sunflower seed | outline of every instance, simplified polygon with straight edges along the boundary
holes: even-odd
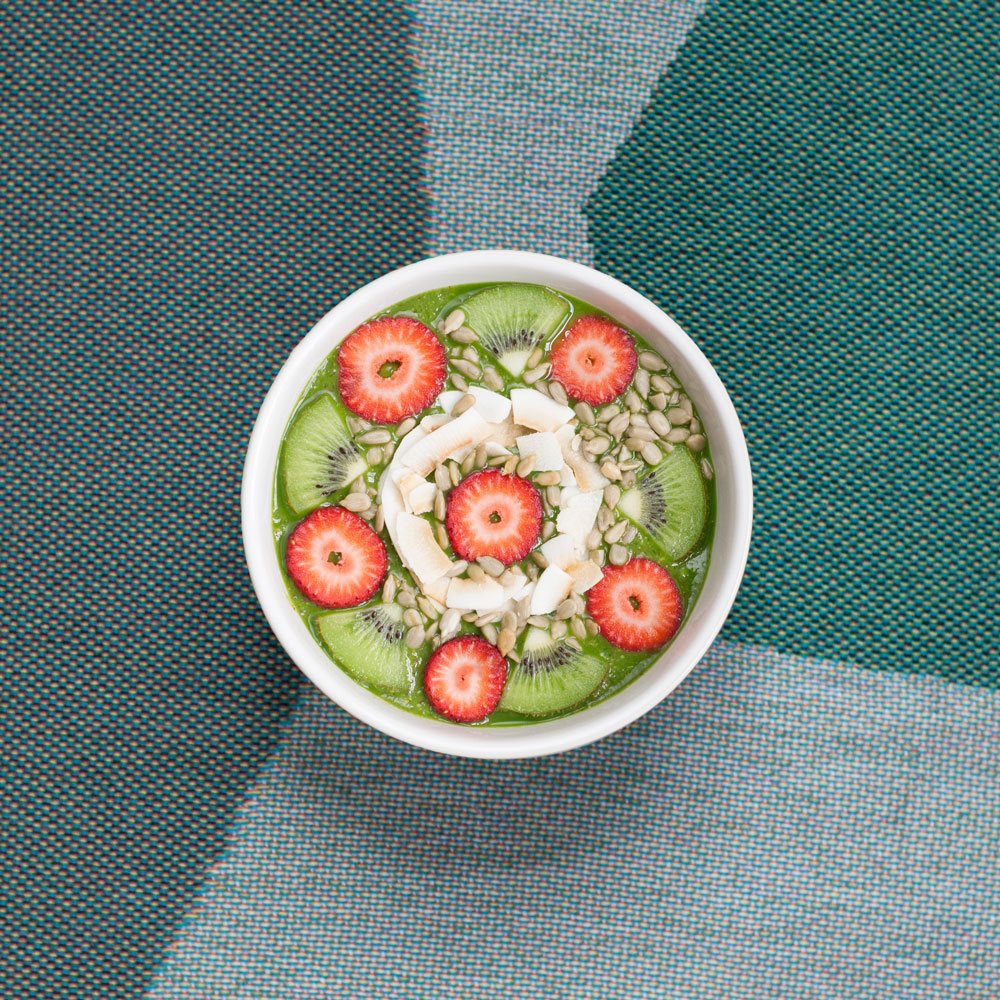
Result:
[[[391,603],[396,593],[396,581],[394,577],[389,575],[386,579],[382,589],[381,599],[385,603]]]
[[[638,355],[638,361],[640,366],[650,372],[659,372],[666,368],[666,364],[660,356],[650,351],[641,351]]]
[[[680,407],[672,407],[667,412],[667,417],[671,424],[676,425],[687,424],[690,422],[691,416],[686,410]]]
[[[637,479],[636,473],[632,470],[623,472],[622,483],[623,488],[629,489],[635,486]]]
[[[605,422],[610,420],[616,416],[621,412],[619,407],[614,404],[608,404],[601,409],[597,415],[597,419],[601,422]]]
[[[566,392],[561,383],[557,381],[551,381],[548,385],[549,392],[552,398],[563,405],[568,405],[568,398]]]
[[[700,452],[704,450],[706,443],[706,438],[700,434],[694,434],[687,438],[687,446],[694,452]]]
[[[611,441],[605,437],[596,437],[584,444],[584,451],[592,455],[596,455],[604,453],[611,445]]]
[[[351,486],[350,492],[365,495],[367,495],[367,485],[362,477],[360,477],[354,481]]]
[[[559,604],[554,613],[554,616],[557,620],[570,618],[576,611],[576,603],[571,599],[566,599]]]
[[[487,575],[484,569],[477,563],[469,563],[467,573],[469,579],[475,582],[482,582],[486,580]]]
[[[568,630],[567,623],[563,620],[555,620],[551,626],[550,633],[553,639],[556,640],[563,638],[566,634]]]
[[[421,613],[415,608],[408,608],[403,614],[403,623],[408,627],[412,627],[422,625],[422,620]]]
[[[639,368],[636,372],[634,382],[635,387],[641,397],[648,398],[650,390],[650,385],[649,374],[645,369]]]
[[[536,565],[542,569],[548,568],[549,564],[548,560],[541,551],[535,550],[530,553],[530,557]]]
[[[438,631],[439,625],[439,621],[434,621],[427,627],[425,635],[425,641],[435,637]]]
[[[462,620],[467,623],[471,624],[475,624],[479,616],[478,616],[477,612],[473,611],[471,612],[467,612],[462,615]]]
[[[609,562],[613,565],[618,566],[624,565],[628,560],[628,552],[623,545],[616,544],[610,547],[608,555]]]
[[[513,455],[507,458],[503,467],[503,473],[507,475],[511,475],[515,473],[518,462],[517,456]]]
[[[378,445],[387,444],[391,439],[391,435],[389,431],[383,428],[379,428],[366,432],[358,437],[358,442],[367,445]]]
[[[383,448],[383,461],[387,462],[391,459],[396,447],[396,442],[391,442]]]
[[[683,396],[680,401],[680,406],[689,416],[689,418],[693,418],[694,412],[692,402],[688,396]]]
[[[473,467],[475,459],[475,453],[471,451],[469,453],[462,462],[460,468],[463,475],[468,475],[471,471]]]
[[[486,464],[487,453],[485,444],[483,443],[476,448],[474,460],[474,466],[477,468],[481,468]]]
[[[468,384],[464,378],[456,372],[453,372],[450,377],[450,380],[454,388],[464,393],[468,392]]]
[[[626,521],[620,521],[608,529],[604,534],[604,539],[608,544],[618,543],[628,526]]]
[[[483,376],[483,381],[488,388],[494,391],[501,391],[504,387],[504,383],[502,378],[494,367],[488,366],[484,369]]]
[[[522,376],[522,381],[527,385],[532,385],[548,373],[550,366],[547,362],[545,364],[534,367],[524,372]]]
[[[655,433],[661,437],[665,437],[669,433],[671,426],[668,420],[662,413],[657,410],[653,410],[648,415],[648,422],[649,426]]]
[[[604,549],[596,549],[590,551],[588,554],[589,559],[596,563],[600,567],[605,566],[606,556]]]
[[[674,390],[671,394],[670,399],[670,405],[674,406],[678,405],[680,401],[680,395],[679,391]]]
[[[634,525],[630,525],[627,529],[622,537],[623,544],[629,544],[634,540],[638,533],[636,528]]]
[[[475,347],[468,346],[461,350],[461,356],[472,363],[479,363],[479,354]]]
[[[498,455],[488,459],[486,465],[490,467],[495,467],[504,465],[508,458],[508,455]]]
[[[695,434],[700,433],[702,429],[700,421],[696,417],[690,421],[689,428],[691,434]]]
[[[542,526],[541,536],[543,540],[546,540],[552,536],[555,532],[555,524],[551,521],[545,521]]]
[[[412,590],[407,587],[402,588],[396,596],[396,602],[403,607],[415,607],[416,603],[415,596]]]
[[[615,516],[609,508],[603,506],[599,509],[596,521],[597,530],[603,533],[615,523]]]
[[[527,564],[526,574],[532,582],[536,582],[538,578],[538,567],[532,563]]]
[[[654,394],[650,397],[650,401],[657,410],[663,410],[667,407],[668,399],[666,395],[663,392]]]
[[[492,556],[482,556],[477,559],[477,562],[487,574],[495,578],[500,576],[505,570],[504,564]]]
[[[428,620],[434,620],[439,617],[439,613],[430,600],[423,596],[417,596],[417,603],[418,606]]]
[[[579,641],[575,637],[571,636],[565,639],[565,644],[570,646],[578,651],[582,651],[582,647]]]
[[[510,629],[512,630],[516,628],[517,616],[513,611],[508,611],[503,614],[501,621],[501,629]]]
[[[406,632],[404,641],[407,647],[413,649],[419,648],[425,642],[425,633],[424,628],[418,625],[411,628]]]
[[[548,620],[542,616],[533,615],[527,618],[527,624],[538,628],[545,629],[548,625]]]
[[[643,441],[656,441],[657,435],[655,431],[649,426],[642,426],[634,425],[630,427],[630,437]]]
[[[517,463],[516,468],[516,474],[521,477],[527,477],[534,469],[537,462],[537,454],[531,454]]]
[[[621,488],[614,484],[610,484],[604,488],[604,502],[608,507],[612,509],[616,507],[621,498]]]
[[[434,479],[437,486],[440,491],[445,492],[451,488],[451,482],[447,467],[444,465],[435,466],[434,475]]]
[[[514,630],[509,628],[501,630],[497,638],[496,643],[497,648],[501,655],[506,656],[513,648],[516,642],[516,634]]]
[[[383,458],[383,450],[377,447],[373,447],[368,450],[365,457],[369,466],[375,466],[381,463]]]
[[[706,480],[712,480],[714,473],[711,465],[707,459],[702,459],[701,464],[701,469]]]
[[[607,425],[607,431],[617,440],[629,425],[630,421],[630,415],[626,413],[620,413],[609,421]]]
[[[657,374],[651,375],[651,386],[659,391],[668,395],[671,393],[674,387],[668,382],[664,376]]]
[[[494,625],[490,623],[486,623],[480,626],[483,635],[490,643],[496,645],[498,638],[498,633]]]
[[[613,481],[620,480],[622,477],[620,468],[617,464],[609,460],[604,462],[600,467],[601,473],[608,479]]]
[[[459,465],[453,461],[448,462],[448,471],[452,486],[456,486],[461,482],[462,476]]]
[[[355,434],[359,434],[364,430],[366,425],[360,420],[353,416],[348,416],[347,420],[350,430]]]
[[[534,386],[535,391],[537,391],[545,395],[549,395],[549,390],[546,382],[542,381],[538,381]]]
[[[445,495],[439,488],[435,493],[433,505],[433,510],[434,516],[439,522],[445,519],[447,507]]]
[[[643,462],[633,459],[628,460],[628,461],[621,463],[621,466],[623,473],[635,471],[641,467],[642,463]]]
[[[556,471],[545,471],[535,475],[534,480],[537,485],[542,486],[558,486],[561,481],[561,474]]]
[[[528,369],[538,366],[544,355],[543,347],[537,346],[528,357],[525,366]]]
[[[450,336],[456,341],[460,343],[473,343],[479,340],[476,333],[469,328],[461,325],[460,327],[450,332]]]
[[[649,426],[647,417],[644,413],[641,412],[637,413],[632,413],[630,416],[630,426],[634,428],[640,427],[645,428]]]
[[[688,429],[684,427],[674,427],[667,436],[667,441],[674,443],[679,443],[685,441],[689,435]]]
[[[445,574],[446,577],[450,578],[458,576],[464,573],[468,568],[469,564],[464,560],[456,560]]]
[[[446,529],[444,524],[438,522],[435,526],[435,532],[438,543],[443,550],[447,550],[450,543]]]
[[[561,491],[557,485],[550,485],[546,487],[546,499],[551,507],[558,508],[561,504]],[[552,474],[559,475],[554,473]]]
[[[478,364],[469,361],[464,359],[454,359],[452,363],[454,368],[463,375],[473,379],[479,379],[482,375],[482,370]]]
[[[590,532],[586,539],[585,544],[586,548],[590,549],[597,548],[601,542],[601,532],[596,528]]]
[[[455,609],[447,609],[440,620],[440,633],[443,638],[449,636],[458,630],[461,620],[461,613]]]
[[[586,441],[590,441],[598,437],[598,434],[594,427],[588,426],[583,426],[580,430],[580,437]]]
[[[634,390],[630,390],[626,395],[624,400],[627,407],[630,411],[634,413],[639,411],[643,408],[642,401],[638,395]]]
[[[593,410],[588,403],[581,401],[576,404],[574,411],[581,422],[588,425],[594,425],[596,417]]]
[[[650,465],[657,465],[661,460],[663,456],[655,444],[647,442],[641,450],[641,454],[644,461]]]
[[[357,493],[348,493],[341,501],[341,506],[350,511],[358,513],[367,509],[371,506],[371,501],[367,494]]]
[[[381,532],[384,527],[384,513],[382,505],[380,503],[376,510],[374,521],[374,527],[377,532]]]
[[[582,640],[587,637],[587,631],[583,620],[579,616],[575,616],[570,619],[569,625],[572,632],[578,639]]]
[[[643,445],[644,442],[638,438],[630,436],[631,437],[626,438],[625,443],[626,447],[634,451],[639,451]],[[621,456],[619,456],[620,461],[622,461]]]
[[[448,314],[443,323],[441,331],[445,334],[451,334],[459,328],[463,323],[465,319],[464,311],[460,308],[456,308]]]
[[[457,401],[452,410],[451,415],[455,418],[470,409],[476,404],[476,398],[472,394],[466,393]]]

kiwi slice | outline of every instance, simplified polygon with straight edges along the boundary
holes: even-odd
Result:
[[[302,514],[320,505],[334,493],[364,473],[367,466],[333,397],[327,393],[323,393],[302,407],[295,417],[286,437],[283,454],[284,487],[287,501],[296,514]]]
[[[473,295],[462,303],[466,325],[478,335],[480,341],[512,375],[521,375],[532,350],[556,332],[569,314],[570,306],[568,302],[548,289],[535,285],[510,283],[493,286]]]
[[[412,655],[403,642],[405,627],[402,620],[402,609],[394,604],[378,603],[359,608],[322,614],[316,617],[316,624],[322,639],[333,656],[346,671],[362,682],[384,692],[401,692],[410,690],[413,673],[410,667]]]
[[[580,703],[596,690],[607,674],[607,666],[598,659],[552,638],[548,632],[532,627],[525,636],[520,663],[513,663],[498,707],[533,716],[540,716],[562,711]]]
[[[687,556],[700,540],[704,531],[708,513],[708,505],[704,481],[696,459],[686,446],[680,445],[666,455],[661,462],[634,487],[626,491],[619,501],[618,508],[656,543],[668,559],[675,562]]]

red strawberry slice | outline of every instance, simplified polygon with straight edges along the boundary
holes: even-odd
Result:
[[[457,722],[469,723],[483,720],[495,709],[502,695],[507,675],[506,660],[497,648],[478,636],[462,635],[445,642],[429,657],[424,676],[425,692],[432,707],[440,714]]]
[[[431,404],[443,388],[447,365],[444,347],[432,330],[415,319],[403,316],[384,316],[361,326],[346,338],[339,349],[339,392],[345,405],[366,420],[384,424],[394,423],[417,413]]]
[[[587,610],[600,628],[601,634],[611,643],[620,648],[633,651],[652,650],[662,645],[676,633],[683,613],[683,604],[677,585],[666,569],[650,559],[638,557],[621,566],[605,566],[601,580],[587,592]]]
[[[482,556],[493,556],[506,566],[523,559],[538,542],[543,514],[542,501],[537,489],[527,480],[489,468],[474,473],[463,480],[447,495],[446,528],[453,549],[459,557],[470,561]]]
[[[387,570],[386,547],[373,529],[355,514],[341,507],[320,507],[312,512],[294,528],[289,538],[286,553],[286,567],[293,581],[304,596],[314,603],[327,608],[351,607],[367,601],[380,586]]]
[[[625,330],[610,320],[596,315],[578,318],[558,340],[551,350],[551,375],[562,384],[570,396],[593,405],[606,404],[626,390],[636,370],[637,357],[633,339]]]

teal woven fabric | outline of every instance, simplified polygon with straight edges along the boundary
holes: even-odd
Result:
[[[5,551],[0,766],[0,994],[5,998],[408,998],[822,998],[990,1000],[1000,994],[1000,665],[996,596],[1000,280],[995,266],[1000,108],[1000,16],[987,4],[668,2],[445,0],[284,5],[127,3],[71,7],[13,0],[0,13],[4,54],[2,272]],[[396,744],[341,713],[303,682],[265,626],[243,566],[238,535],[239,470],[255,411],[288,350],[335,301],[365,280],[429,253],[493,246],[551,251],[593,263],[641,289],[678,318],[721,370],[747,426],[759,506],[747,582],[721,640],[671,700],[619,735],[562,757],[509,763],[450,760]]]

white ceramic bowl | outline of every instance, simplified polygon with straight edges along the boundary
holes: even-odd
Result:
[[[259,412],[245,461],[242,495],[242,525],[247,562],[258,598],[272,629],[294,662],[326,695],[356,717],[390,736],[433,751],[474,758],[522,758],[565,751],[612,734],[651,710],[687,676],[719,632],[736,596],[748,554],[752,517],[752,485],[749,459],[741,426],[727,391],[705,356],[672,319],[642,295],[609,276],[574,262],[538,254],[500,250],[452,254],[428,259],[389,273],[355,292],[326,314],[291,354],[275,380]],[[501,281],[535,282],[560,290],[598,307],[646,338],[673,366],[697,408],[711,445],[717,492],[716,525],[709,572],[694,609],[668,649],[642,676],[612,698],[578,713],[554,720],[512,727],[466,727],[413,715],[369,692],[333,663],[313,638],[288,599],[272,537],[271,517],[276,462],[281,438],[302,390],[325,358],[347,334],[379,310],[419,293],[444,286]]]

